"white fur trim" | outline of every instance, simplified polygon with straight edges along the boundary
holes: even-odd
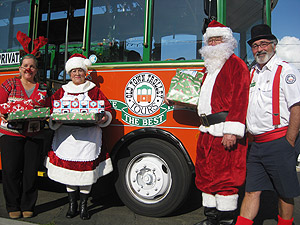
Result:
[[[214,136],[218,137],[222,137],[225,134],[232,134],[237,135],[238,139],[242,138],[244,136],[245,132],[245,125],[241,123],[228,121],[229,122],[224,122],[212,125],[208,127],[206,127],[202,125],[199,128],[200,131],[204,133],[209,133]]]
[[[215,194],[216,200],[216,204],[217,202],[216,208],[220,211],[235,211],[233,210],[237,209],[238,201],[238,194],[230,195],[226,196],[217,194],[216,196]]]
[[[105,123],[101,123],[100,122],[99,127],[106,127],[111,123],[112,119],[112,114],[110,112],[106,111],[105,112],[105,113],[108,117],[107,121]]]
[[[224,124],[223,134],[232,134],[238,136],[238,138],[242,138],[244,136],[245,132],[245,125],[239,122],[228,121],[227,120]]]
[[[86,92],[90,90],[96,86],[94,83],[87,80],[86,79],[85,83],[78,85],[76,85],[71,81],[61,87],[63,88],[65,92],[75,94],[82,93]]]
[[[213,90],[214,85],[219,72],[220,72],[221,68],[217,70],[212,74],[208,74],[201,88],[201,90],[199,96],[199,100],[197,110],[198,108],[198,114],[200,115],[204,113],[204,114],[209,115],[212,113],[211,100],[211,98]]]
[[[214,73],[210,74],[207,75],[206,79],[201,88],[198,105],[198,113],[199,117],[202,114],[210,115],[212,110],[211,103],[211,98],[213,90],[214,85],[221,68],[217,69]],[[209,133],[214,136],[223,136],[223,131],[224,123],[220,123],[218,124],[212,125],[208,127],[201,125],[199,128],[200,131],[205,133]]]
[[[222,137],[223,135],[224,126],[224,122],[216,124],[215,124],[208,127],[206,127],[202,125],[199,128],[200,131],[204,133],[208,133],[216,137]]]
[[[91,185],[96,182],[99,177],[106,175],[113,171],[113,168],[111,159],[109,158],[99,164],[98,167],[91,171],[77,171],[64,168],[54,165],[49,161],[49,157],[47,157],[45,164],[45,165],[48,170],[47,174],[49,178],[60,183],[68,185],[77,185],[75,186]]]
[[[214,195],[209,194],[202,192],[202,205],[205,207],[215,208],[216,206],[216,199]]]
[[[88,68],[92,66],[92,64],[91,60],[87,59],[86,60],[85,58],[84,63],[87,67]]]
[[[207,41],[210,37],[214,37],[221,36],[225,38],[229,38],[233,37],[232,32],[232,30],[228,27],[209,27],[206,29],[206,33],[203,36],[204,40]]]
[[[88,69],[88,66],[89,68],[92,64],[91,61],[88,59],[87,59],[80,57],[73,57],[71,58],[66,62],[65,69],[68,74],[69,74],[69,73],[72,69],[79,68],[83,69],[86,73]]]

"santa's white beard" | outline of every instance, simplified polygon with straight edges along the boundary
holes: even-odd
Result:
[[[201,48],[199,52],[203,56],[204,60],[204,63],[207,70],[210,74],[215,72],[216,70],[221,69],[224,64],[229,57],[234,53],[234,48],[231,44],[227,43],[223,43],[213,46],[205,46]]]

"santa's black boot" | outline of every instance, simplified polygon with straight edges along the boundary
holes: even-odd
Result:
[[[88,198],[89,194],[86,194],[80,193],[80,204],[79,208],[80,212],[80,218],[84,220],[86,220],[90,219],[90,217],[87,206]]]
[[[219,225],[234,225],[235,223],[234,224],[235,215],[235,211],[218,211]]]
[[[204,214],[207,218],[204,220],[193,225],[218,225],[218,210],[215,208],[204,207]]]
[[[69,206],[68,213],[67,211],[66,217],[68,218],[72,218],[76,216],[77,214],[78,205],[77,200],[77,191],[72,191],[74,192],[68,192]]]

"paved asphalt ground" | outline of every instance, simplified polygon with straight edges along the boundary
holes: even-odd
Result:
[[[0,225],[28,225],[32,224],[51,225],[91,225],[95,224],[100,225],[192,225],[200,220],[204,219],[203,212],[203,208],[201,205],[201,194],[197,189],[193,187],[190,195],[184,206],[177,212],[167,217],[159,218],[151,218],[138,215],[129,210],[119,199],[114,190],[110,174],[97,182],[93,187],[88,206],[91,215],[91,219],[86,221],[81,220],[79,216],[69,220],[65,217],[68,207],[68,201],[66,195],[64,186],[53,182],[46,178],[39,178],[39,194],[38,201],[36,205],[36,214],[33,218],[13,220],[9,219],[5,208],[5,204],[2,187],[2,183],[0,181]],[[275,194],[271,192],[264,192],[262,198],[262,202],[260,212],[255,222],[255,225],[276,225],[277,209],[277,198]],[[295,225],[300,224],[300,196],[295,200]],[[300,172],[298,176],[300,180]]]

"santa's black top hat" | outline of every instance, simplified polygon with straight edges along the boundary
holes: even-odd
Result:
[[[260,39],[277,40],[277,38],[272,34],[271,29],[267,24],[260,24],[253,27],[252,26],[251,33],[251,38],[248,42],[248,43],[251,47],[253,43],[254,42]]]

